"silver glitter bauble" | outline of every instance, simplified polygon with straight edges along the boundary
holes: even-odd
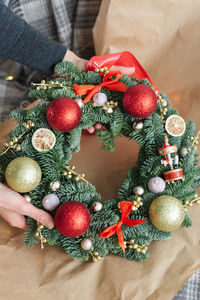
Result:
[[[93,210],[96,211],[101,211],[103,207],[103,204],[100,202],[95,202],[94,207],[93,205]]]
[[[81,241],[81,246],[83,250],[88,250],[92,249],[93,245],[92,240],[88,238],[86,238]]]
[[[187,156],[188,152],[188,149],[186,147],[182,147],[180,150],[180,153],[182,157],[183,157]]]
[[[134,122],[133,127],[135,130],[142,130],[144,125],[142,121],[137,121],[139,122]]]
[[[51,190],[53,191],[57,191],[60,187],[61,183],[60,185],[60,181],[54,181],[56,182],[51,182],[50,185]]]
[[[32,199],[30,195],[28,194],[24,194],[23,197],[24,197],[26,201],[30,203]]]
[[[140,196],[144,194],[145,191],[143,187],[141,186],[137,186],[135,187],[134,187],[133,191],[136,195]]]

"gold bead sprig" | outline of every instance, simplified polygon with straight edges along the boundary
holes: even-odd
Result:
[[[196,136],[192,136],[191,139],[193,141],[192,146],[197,145],[198,144],[198,140],[200,137],[200,131],[199,131]]]
[[[41,242],[41,249],[44,249],[44,243],[48,242],[47,241],[42,234],[42,230],[44,227],[44,225],[43,225],[38,222],[37,223],[38,227],[37,225],[37,231],[35,232],[35,236],[38,237]]]
[[[99,253],[95,251],[93,252],[91,252],[91,257],[92,255],[93,262],[96,262],[101,260],[101,256],[99,256]]]
[[[132,211],[137,211],[139,207],[143,205],[143,202],[141,200],[142,198],[138,196],[137,196],[135,200],[133,202]]]
[[[117,107],[118,106],[118,102],[111,101],[107,101],[105,105],[101,107],[103,108],[102,109],[106,111],[108,113],[113,113],[113,109]],[[94,107],[95,107],[99,106],[95,103],[92,103],[93,108]]]
[[[63,85],[63,84],[56,80],[57,81],[52,81],[52,80],[48,83],[44,80],[42,80],[41,83],[31,83],[31,85],[36,86],[36,90],[45,90],[55,88],[61,88],[65,90],[73,90],[73,88],[68,86]]]
[[[146,253],[148,249],[147,245],[139,245],[136,243],[135,242],[132,238],[129,242],[127,240],[125,243],[125,247],[127,247],[131,249],[134,249],[136,252],[144,254]]]
[[[21,150],[21,147],[19,143],[20,139],[33,127],[35,126],[35,123],[30,120],[29,120],[26,122],[22,123],[22,124],[25,128],[26,129],[20,136],[16,137],[15,137],[11,140],[5,143],[4,144],[4,145],[6,148],[0,155],[1,156],[6,153],[9,149],[13,149],[16,153],[17,152]]]
[[[131,203],[133,203],[132,210],[133,211],[137,211],[139,207],[143,205],[143,202],[140,200],[143,199],[139,196],[135,197],[137,198]],[[118,204],[118,208],[120,209],[120,201]]]
[[[95,70],[95,72],[100,73],[98,72],[104,73],[104,76],[109,72],[108,67],[105,67],[101,68],[95,61],[94,63],[97,67]]]
[[[167,108],[168,104],[167,100],[163,98],[157,93],[156,92],[157,96],[157,97],[159,105],[161,116],[160,115],[162,123],[164,124],[165,122],[165,117],[164,117],[166,114],[168,110]]]
[[[131,203],[133,203],[132,210],[133,211],[137,211],[139,207],[143,205],[143,202],[140,200],[143,199],[139,196],[135,197],[137,198]],[[120,209],[120,201],[118,204],[118,208]]]
[[[28,121],[21,124],[28,130],[32,127],[36,126],[35,125],[35,123],[33,121],[29,120]],[[22,135],[23,135],[26,133],[24,132]]]
[[[113,113],[113,109],[117,107],[118,106],[118,102],[111,101],[107,101],[106,104],[101,108],[104,110],[108,113]]]
[[[85,175],[84,173],[80,174],[79,175],[76,171],[75,173],[75,166],[65,166],[65,172],[64,170],[63,175],[67,177],[69,179],[71,179],[73,177],[76,181],[80,181],[81,180],[85,182],[86,183],[90,183],[85,179]]]
[[[194,203],[195,204],[200,204],[200,196],[199,198],[196,194],[194,198],[190,200],[186,200],[183,206],[185,209],[185,211],[187,211],[187,207],[192,207]]]

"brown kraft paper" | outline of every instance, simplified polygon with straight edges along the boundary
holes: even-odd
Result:
[[[75,300],[79,299],[94,300],[170,300],[200,266],[200,224],[199,219],[200,209],[197,205],[189,209],[189,214],[193,220],[193,226],[189,229],[181,228],[174,232],[171,240],[154,242],[150,246],[150,258],[144,263],[129,261],[113,255],[108,255],[99,262],[95,263],[84,263],[75,260],[65,253],[61,248],[45,245],[45,249],[41,250],[39,244],[30,249],[23,245],[23,231],[12,228],[0,219],[0,255],[1,259],[0,268],[0,299],[31,300],[40,299]],[[172,105],[178,109],[185,120],[194,119],[199,130],[200,94],[199,82],[200,78],[200,70],[198,29],[200,21],[197,17],[200,6],[199,0],[190,2],[186,1],[134,0],[104,0],[94,30],[94,37],[97,54],[102,54],[128,50],[134,54],[147,70],[153,80],[162,92],[166,92],[172,100]],[[81,143],[81,152],[73,155],[73,163],[78,171],[85,173],[87,180],[96,185],[97,190],[105,200],[115,197],[128,169],[137,162],[138,146],[132,141],[122,138],[117,139],[117,150],[113,153],[102,153],[100,144],[94,136],[83,135]],[[0,145],[5,141],[8,133],[14,125],[10,120],[0,125]]]
[[[47,299],[70,300],[82,299],[87,300],[170,300],[175,295],[185,282],[200,266],[200,237],[199,232],[200,228],[199,215],[200,209],[197,205],[189,209],[189,213],[193,220],[194,225],[189,229],[181,228],[174,232],[172,240],[153,242],[150,246],[150,258],[144,263],[126,260],[117,256],[111,255],[106,256],[99,262],[95,263],[91,262],[85,263],[73,259],[60,248],[46,245],[44,250],[40,250],[40,244],[35,245],[31,250],[23,244],[24,235],[22,230],[12,228],[0,218],[0,254],[1,260],[0,265],[1,269],[0,276],[0,299],[17,300]],[[81,151],[73,156],[73,163],[79,172],[85,171],[87,180],[96,185],[97,191],[101,193],[105,201],[116,196],[118,188],[126,175],[128,169],[136,163],[138,150],[137,144],[125,138],[118,138],[115,153],[101,152],[101,145],[95,136],[82,135]],[[16,123],[10,120],[0,125],[0,138],[1,148],[7,137],[8,133]],[[195,104],[196,109],[192,109],[188,112],[188,116],[194,116],[197,109]]]

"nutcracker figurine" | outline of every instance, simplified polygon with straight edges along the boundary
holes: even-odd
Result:
[[[176,144],[172,145],[170,144],[167,136],[165,136],[164,139],[164,143],[163,148],[159,148],[158,151],[161,156],[164,156],[165,159],[163,159],[162,158],[161,163],[165,166],[169,165],[171,170],[164,172],[164,178],[165,180],[168,184],[173,183],[177,180],[184,180],[183,170],[182,168],[176,169],[175,170],[173,164],[178,165],[179,161],[179,158],[177,154],[177,146]],[[170,154],[174,154],[173,156]]]

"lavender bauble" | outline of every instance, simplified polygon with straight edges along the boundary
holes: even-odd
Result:
[[[148,189],[153,193],[160,193],[164,191],[165,189],[166,184],[164,180],[160,177],[156,176],[156,177],[151,178],[148,183]]]
[[[93,101],[96,105],[97,106],[104,106],[107,101],[107,97],[105,93],[98,92],[100,93],[96,93],[93,97]]]
[[[45,209],[49,211],[53,211],[60,203],[60,201],[58,197],[56,196],[58,195],[53,194],[49,194],[45,196],[42,201],[42,204]]]

